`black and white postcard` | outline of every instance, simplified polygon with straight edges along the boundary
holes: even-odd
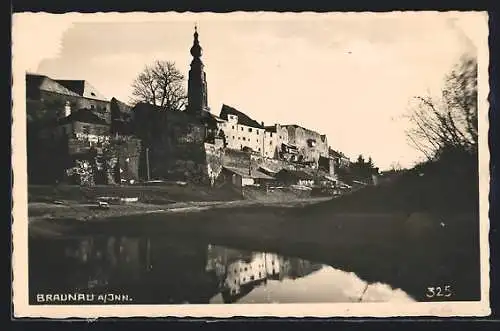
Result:
[[[213,317],[252,316],[304,317],[489,316],[489,232],[488,69],[488,15],[484,12],[400,12],[318,13],[237,12],[231,13],[17,13],[13,15],[12,55],[13,59],[13,300],[15,317],[82,318],[115,317]]]

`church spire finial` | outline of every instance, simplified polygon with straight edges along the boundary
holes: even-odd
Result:
[[[200,58],[202,54],[202,49],[199,43],[198,36],[197,23],[195,23],[194,30],[195,30],[194,35],[193,46],[192,46],[190,51],[192,56],[195,58]]]

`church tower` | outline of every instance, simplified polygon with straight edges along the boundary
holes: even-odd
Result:
[[[204,111],[210,111],[208,106],[207,91],[206,75],[204,71],[204,65],[201,59],[202,53],[202,48],[199,43],[198,36],[197,27],[195,27],[193,46],[191,47],[190,52],[193,57],[191,64],[191,68],[189,72],[188,89],[188,104],[187,111],[192,114],[203,114]]]

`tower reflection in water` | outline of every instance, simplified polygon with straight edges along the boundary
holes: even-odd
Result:
[[[37,304],[33,300],[37,293],[72,292],[119,292],[134,297],[133,303],[163,304],[198,303],[209,303],[211,298],[221,293],[225,303],[235,302],[258,286],[265,285],[268,280],[277,280],[302,277],[321,268],[321,264],[316,264],[296,258],[287,258],[271,253],[243,251],[199,242],[160,237],[103,237],[98,236],[66,240],[30,239],[30,294],[32,304]]]

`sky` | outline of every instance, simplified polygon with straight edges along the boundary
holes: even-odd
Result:
[[[407,142],[405,131],[409,125],[403,116],[408,110],[408,103],[413,96],[439,92],[445,75],[462,54],[476,52],[477,26],[485,21],[484,16],[467,13],[410,12],[394,13],[280,14],[276,13],[194,14],[161,13],[157,14],[15,14],[13,22],[13,59],[27,71],[40,73],[56,79],[86,79],[109,99],[113,97],[126,102],[130,100],[132,82],[145,66],[156,60],[171,60],[187,78],[191,56],[189,52],[193,39],[194,25],[197,24],[207,77],[209,106],[214,114],[219,115],[222,104],[233,106],[258,121],[267,124],[297,124],[327,135],[331,147],[344,153],[353,160],[360,154],[371,156],[376,166],[386,169],[397,162],[404,167],[412,166],[422,156]]]

